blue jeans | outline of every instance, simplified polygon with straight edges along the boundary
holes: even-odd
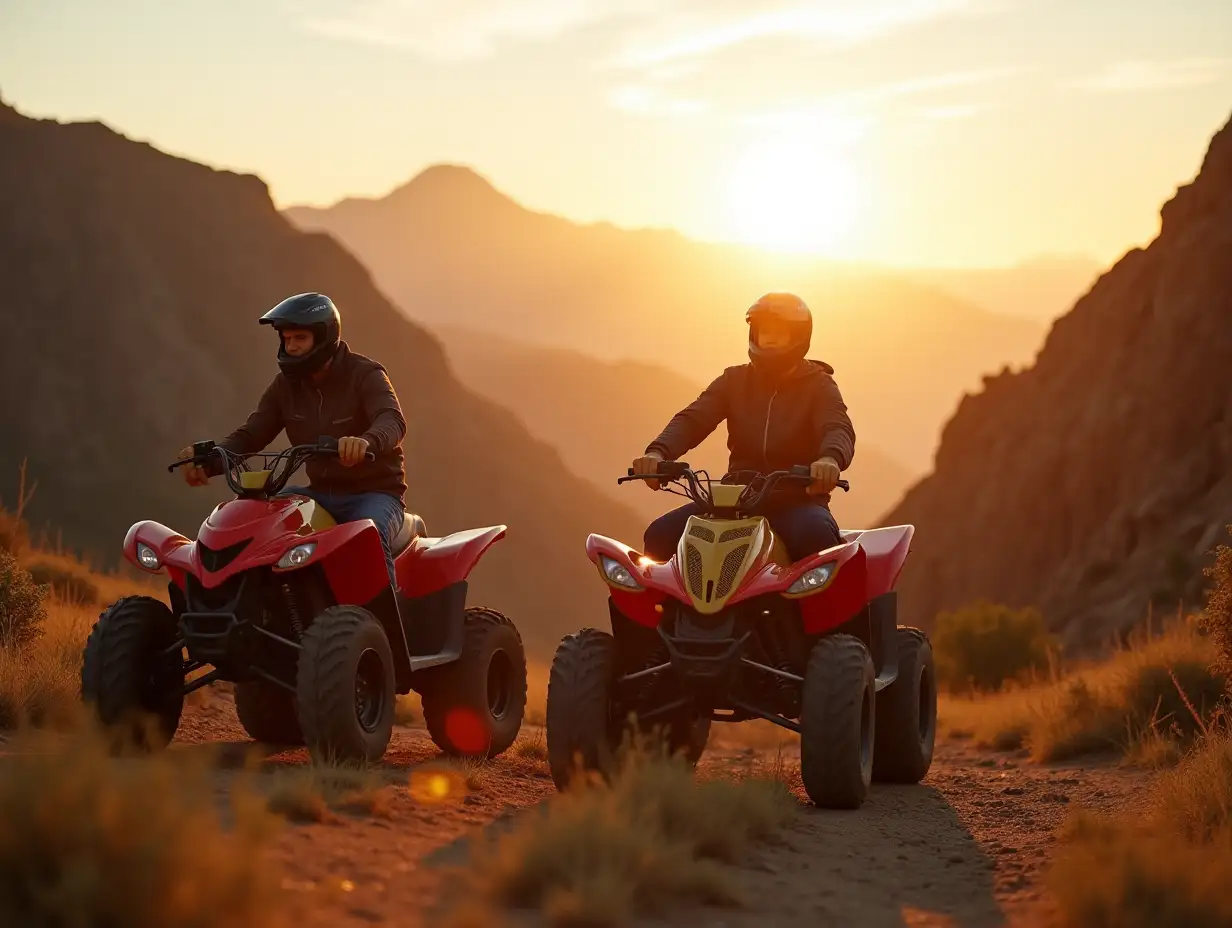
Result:
[[[377,492],[346,494],[323,493],[304,487],[290,487],[284,489],[280,495],[302,495],[311,498],[319,504],[340,524],[370,518],[375,524],[380,538],[391,583],[396,591],[397,585],[391,543],[402,527],[404,512],[402,501],[389,494]]]
[[[775,508],[766,513],[772,530],[783,542],[793,562],[817,552],[841,543],[839,528],[832,514],[826,506],[815,503],[797,503]],[[644,538],[644,554],[663,562],[674,554],[689,517],[699,513],[699,507],[690,503],[666,513],[652,522],[646,530]]]

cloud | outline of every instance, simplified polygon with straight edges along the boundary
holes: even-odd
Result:
[[[1230,60],[1215,58],[1190,58],[1165,61],[1137,60],[1117,62],[1095,75],[1072,82],[1070,86],[1097,92],[1143,92],[1193,87],[1214,83],[1228,71]]]
[[[501,42],[551,40],[581,27],[650,9],[651,0],[446,0],[354,0],[350,2],[329,2],[324,12],[299,18],[301,27],[313,33],[339,39],[412,50],[431,59],[449,61],[478,60],[492,55]]]
[[[707,101],[669,97],[650,87],[639,85],[626,85],[617,88],[609,94],[609,102],[618,109],[641,116],[652,117],[676,117],[694,115],[710,110],[710,105]]]
[[[630,68],[643,68],[711,54],[758,39],[778,37],[803,38],[845,44],[867,40],[922,23],[965,13],[975,8],[978,0],[814,0],[810,2],[778,3],[777,8],[767,9],[770,4],[758,3],[756,12],[747,3],[723,12],[696,1],[684,3],[677,1],[674,12],[655,18],[617,55],[616,64]]]

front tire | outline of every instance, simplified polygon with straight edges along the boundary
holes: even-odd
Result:
[[[875,781],[897,783],[918,783],[930,769],[934,748],[937,717],[937,690],[931,645],[922,630],[909,627],[900,627],[896,629],[898,653],[898,675],[894,682],[876,695],[876,723],[873,777]]]
[[[263,681],[251,681],[235,684],[234,695],[236,713],[243,728],[254,740],[265,744],[299,746],[305,743],[298,716],[296,695],[283,687]]]
[[[432,669],[430,680],[421,693],[425,723],[434,742],[442,751],[455,756],[494,758],[507,750],[517,738],[523,720],[527,694],[527,672],[524,648],[516,626],[505,616],[492,609],[473,607],[466,609],[463,651],[455,663]]]
[[[549,768],[558,790],[564,790],[579,771],[601,771],[606,768],[618,743],[618,729],[614,724],[611,701],[616,664],[615,640],[610,634],[591,628],[586,628],[561,640],[551,666],[546,705],[546,737]]]
[[[383,757],[392,735],[394,720],[394,665],[389,641],[378,620],[367,610],[350,604],[326,608],[304,632],[297,670],[297,708],[300,728],[314,760],[328,762],[377,762]]]
[[[875,726],[875,672],[871,655],[862,641],[848,634],[833,634],[819,640],[813,648],[806,671],[803,692],[801,726],[801,775],[806,792],[815,805],[825,808],[857,809],[865,799],[871,780]]]
[[[174,614],[163,602],[148,596],[131,596],[120,599],[102,613],[91,631],[84,648],[81,673],[81,695],[84,702],[92,707],[96,717],[105,727],[118,728],[125,743],[147,751],[165,748],[175,735],[182,714],[184,677],[182,652],[164,653],[179,640]]]

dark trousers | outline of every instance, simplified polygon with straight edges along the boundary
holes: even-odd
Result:
[[[372,519],[378,531],[391,583],[397,589],[391,542],[403,526],[404,512],[402,501],[389,494],[378,492],[344,494],[322,493],[307,487],[288,487],[283,490],[281,495],[295,494],[310,497],[319,504],[340,524],[365,519]]]
[[[766,512],[770,526],[783,542],[791,559],[797,561],[811,554],[842,543],[839,528],[829,508],[815,503],[801,503],[784,505]],[[656,560],[665,561],[674,553],[685,528],[688,518],[699,513],[699,507],[690,503],[662,515],[647,527],[644,538],[644,553]]]

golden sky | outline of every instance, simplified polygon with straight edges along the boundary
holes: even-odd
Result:
[[[671,226],[700,239],[755,242],[780,248],[894,264],[1000,265],[1041,254],[1081,253],[1106,262],[1155,235],[1159,204],[1195,173],[1210,137],[1232,114],[1232,2],[1222,0],[482,0],[0,0],[0,94],[29,115],[100,119],[133,137],[213,165],[259,173],[280,205],[328,203],[347,195],[382,195],[434,162],[470,164],[523,204],[584,221],[607,220],[626,226]]]

